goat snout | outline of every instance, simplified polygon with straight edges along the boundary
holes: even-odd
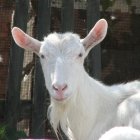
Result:
[[[67,88],[68,87],[67,84],[62,84],[60,85],[55,83],[51,85],[53,86],[52,87],[55,92],[59,94],[63,94],[64,92]]]

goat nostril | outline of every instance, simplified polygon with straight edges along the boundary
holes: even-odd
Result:
[[[55,91],[64,91],[67,87],[67,85],[66,84],[59,86],[61,85],[57,85],[53,84],[52,86]]]
[[[67,87],[66,83],[65,86],[64,84],[62,90],[64,91]]]
[[[58,89],[53,85],[55,84],[52,85],[53,89],[57,91]]]

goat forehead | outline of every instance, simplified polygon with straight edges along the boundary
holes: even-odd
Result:
[[[79,50],[82,48],[82,45],[80,41],[80,37],[76,34],[70,33],[58,34],[60,33],[53,33],[49,35],[44,39],[42,50],[43,52],[58,53],[58,51],[61,52],[66,53],[74,51]]]

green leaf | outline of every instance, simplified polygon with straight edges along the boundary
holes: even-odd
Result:
[[[132,0],[126,0],[126,2],[129,6],[130,5],[132,4]]]
[[[112,4],[114,4],[116,0],[100,0],[100,3],[103,9],[104,12],[106,10],[110,7],[114,5]]]
[[[0,140],[16,140],[20,138],[27,138],[27,136],[25,132],[23,131],[18,131],[15,129],[11,128],[6,125],[0,125]]]
[[[23,131],[17,131],[16,135],[18,139],[21,138],[27,138],[27,136],[25,132]]]

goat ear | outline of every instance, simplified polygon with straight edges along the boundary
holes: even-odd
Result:
[[[31,37],[25,33],[20,29],[16,27],[15,26],[12,30],[12,35],[14,39],[14,40],[19,47],[20,45],[20,47],[25,49],[26,50],[30,50],[38,54],[40,49],[41,43],[41,42]]]
[[[107,31],[108,25],[106,20],[104,19],[100,19],[91,30],[87,36],[82,40],[82,42],[84,46],[86,51],[88,51],[93,48],[93,47],[99,43],[105,38]]]

